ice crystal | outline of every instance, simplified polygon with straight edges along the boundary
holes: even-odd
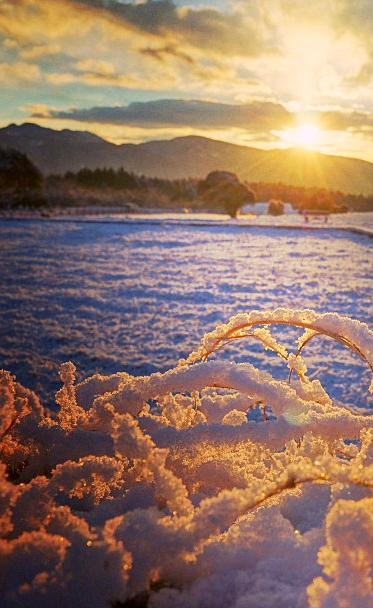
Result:
[[[60,375],[63,385],[55,397],[60,409],[56,415],[42,407],[34,393],[20,386],[7,371],[0,374],[0,588],[2,608],[25,608],[74,605],[96,608],[142,605],[151,608],[219,608],[242,605],[248,608],[336,608],[373,606],[372,577],[373,551],[373,415],[359,414],[333,402],[318,380],[308,378],[303,356],[309,341],[321,334],[336,339],[373,367],[373,333],[362,323],[331,313],[320,315],[310,310],[279,309],[238,315],[205,336],[200,348],[170,371],[135,378],[123,372],[108,377],[96,375],[76,385],[74,364],[63,364]],[[254,338],[278,354],[296,376],[279,380],[249,364],[208,359],[233,340]],[[275,323],[303,328],[296,353],[290,353],[273,338],[269,328]]]

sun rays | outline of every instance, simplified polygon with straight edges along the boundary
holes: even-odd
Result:
[[[325,138],[325,134],[315,122],[301,122],[294,127],[290,127],[278,132],[278,136],[285,146],[303,148],[303,149],[318,150],[322,145]]]

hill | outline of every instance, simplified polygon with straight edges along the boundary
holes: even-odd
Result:
[[[362,160],[328,155],[299,149],[273,150],[267,151],[228,143],[197,136],[180,137],[167,141],[153,141],[140,144],[129,144],[115,145],[89,132],[47,129],[34,124],[26,123],[19,126],[13,124],[0,130],[0,146],[13,148],[24,153],[46,174],[76,171],[82,168],[110,167],[116,169],[123,167],[126,171],[169,179],[180,179],[189,177],[201,179],[214,170],[230,171],[237,174],[241,180],[252,182],[282,183],[296,186],[324,188],[345,193],[369,195],[373,194],[373,164]]]

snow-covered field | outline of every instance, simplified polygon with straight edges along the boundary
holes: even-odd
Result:
[[[218,220],[94,218],[77,219],[0,221],[1,255],[0,366],[16,374],[19,384],[6,371],[0,371],[0,608],[176,608],[373,608],[373,418],[372,409],[373,331],[372,281],[372,238],[327,224],[314,230],[304,227],[253,226]],[[36,395],[23,386],[37,390],[44,405],[53,406],[53,391],[60,386],[53,410],[44,409]],[[372,224],[372,215],[358,216],[364,228]]]
[[[303,221],[300,216],[262,217],[254,220],[279,225],[293,221],[295,229],[251,227],[252,220],[226,221],[220,216],[173,216],[171,220],[164,216],[129,219],[115,217],[95,218],[106,221],[0,221],[1,270],[0,341],[0,365],[16,374],[18,380],[38,393],[47,406],[54,402],[53,395],[59,386],[58,367],[64,361],[71,360],[77,365],[79,379],[97,372],[106,374],[121,370],[137,375],[170,368],[197,346],[202,335],[238,312],[277,307],[312,308],[320,312],[333,311],[353,317],[373,326],[373,239],[345,231],[331,230],[332,225],[355,223],[364,227],[373,226],[373,214],[349,214],[331,217],[324,230],[323,223],[311,221],[309,225],[320,230],[299,229]],[[360,362],[326,339],[308,348],[312,372],[324,367],[320,374],[336,398],[361,405]],[[262,357],[262,349],[254,343],[245,343],[229,350],[226,355],[241,360]],[[275,373],[282,374],[281,367]]]

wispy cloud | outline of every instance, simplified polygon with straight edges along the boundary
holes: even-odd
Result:
[[[103,60],[90,58],[82,60],[76,63],[74,67],[78,70],[82,72],[87,72],[94,73],[98,75],[109,76],[115,75],[115,67],[111,62]]]
[[[18,62],[16,63],[0,63],[0,83],[10,86],[19,85],[21,82],[26,83],[33,83],[38,82],[41,78],[41,73],[39,65],[22,62]]]
[[[60,55],[61,51],[60,45],[54,44],[40,44],[33,46],[28,46],[25,48],[19,48],[18,56],[26,60],[34,59],[43,58],[51,56],[56,56]]]
[[[158,61],[163,62],[170,57],[180,59],[184,62],[190,65],[196,65],[196,60],[189,54],[178,49],[172,44],[168,44],[168,45],[157,47],[148,46],[140,49],[140,53],[146,56],[157,59]]]

